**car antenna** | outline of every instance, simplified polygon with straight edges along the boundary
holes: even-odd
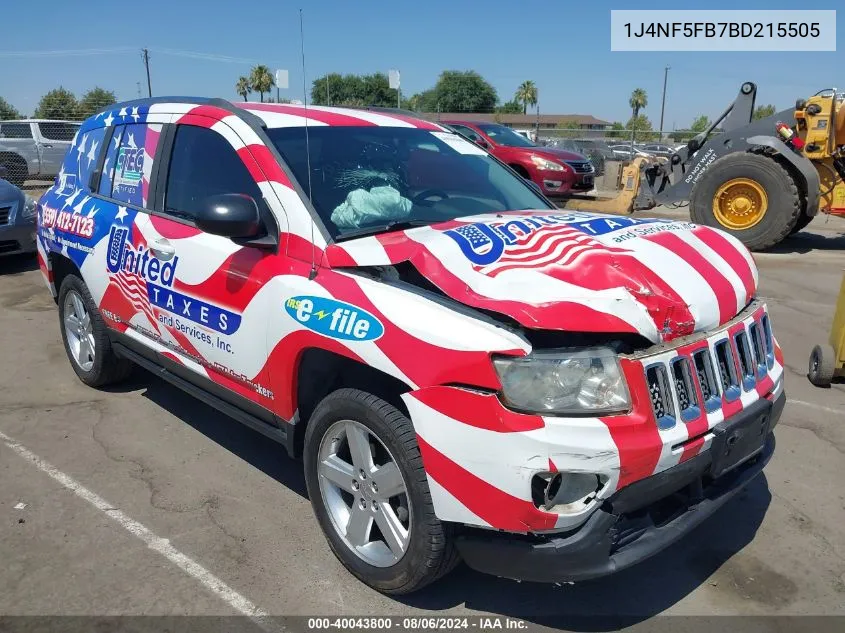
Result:
[[[305,121],[306,162],[308,177],[307,181],[309,202],[313,205],[312,190],[312,179],[310,157],[310,144],[308,124],[308,112],[307,110],[308,104],[304,44],[303,13],[301,7],[299,10],[301,53],[303,85],[303,102]],[[313,280],[317,274],[314,238],[314,229],[315,221],[312,217],[311,228],[311,241],[312,261],[311,269],[309,275],[309,280]]]

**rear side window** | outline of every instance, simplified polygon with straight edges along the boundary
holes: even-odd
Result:
[[[147,206],[150,180],[154,164],[157,159],[157,153],[162,124],[126,124],[118,142],[117,152],[113,174],[111,178],[111,197],[119,201],[136,206],[143,207]]]
[[[0,124],[0,138],[13,139],[29,139],[33,138],[31,128],[29,123],[5,123]]]
[[[62,122],[42,122],[38,124],[40,133],[43,138],[48,140],[63,141],[69,141],[73,140],[74,136],[81,127],[77,124]]]
[[[234,149],[221,135],[209,129],[190,125],[178,125],[168,172],[164,212],[179,217],[192,220],[208,197],[221,194],[236,193],[249,195],[259,203],[262,198],[260,189]]]

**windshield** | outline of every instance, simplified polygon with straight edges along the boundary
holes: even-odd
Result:
[[[536,147],[536,144],[509,128],[505,126],[494,124],[483,124],[475,124],[480,129],[498,144],[514,147]]]
[[[312,204],[334,238],[342,238],[344,233],[359,234],[365,227],[390,227],[386,225],[437,223],[475,214],[513,210],[553,208],[522,179],[515,175],[477,146],[455,133],[400,127],[379,127],[327,126],[309,128]],[[308,192],[308,158],[306,154],[305,127],[267,129],[268,134],[304,191]]]

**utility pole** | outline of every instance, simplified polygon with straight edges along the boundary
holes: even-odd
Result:
[[[137,91],[138,97],[140,100],[141,96],[141,88],[140,81],[139,81],[135,83],[137,84]]]
[[[329,106],[331,105],[330,98],[329,78],[329,74],[327,72],[326,77],[326,105]]]
[[[142,51],[143,60],[146,68],[146,72],[148,89],[148,95],[151,99],[152,96],[151,87],[150,73],[149,62],[149,52],[147,48],[143,48]]]
[[[662,100],[660,122],[660,142],[664,141],[663,140],[663,133],[664,117],[665,105],[666,91],[668,76],[668,71],[670,70],[670,66],[666,64],[664,71],[664,79]]]

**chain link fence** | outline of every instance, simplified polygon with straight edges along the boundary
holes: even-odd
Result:
[[[31,117],[0,117],[0,177],[26,189],[45,189],[59,172],[64,158],[82,122],[96,112],[116,102],[113,94],[95,89],[78,100],[70,91],[59,89],[46,94]]]

